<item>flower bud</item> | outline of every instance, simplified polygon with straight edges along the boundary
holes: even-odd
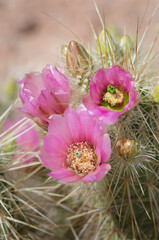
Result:
[[[127,158],[135,156],[138,152],[138,145],[134,140],[126,139],[121,139],[117,141],[116,145],[116,149],[119,155],[125,158]]]
[[[157,84],[153,89],[152,98],[153,96],[154,101],[159,103],[159,84]]]
[[[91,58],[83,46],[75,41],[71,41],[69,44],[67,53],[66,54],[66,64],[69,70],[73,76],[75,76],[80,75],[80,76],[84,75],[88,72],[92,65],[92,60]]]
[[[21,87],[19,90],[19,96],[23,107],[19,107],[19,110],[28,116],[32,119],[35,119],[36,123],[42,127],[48,127],[49,123],[49,118],[54,114],[63,114],[67,108],[69,104],[70,100],[70,87],[69,82],[66,76],[59,71],[56,67],[53,70],[52,67],[49,63],[42,71],[42,73],[38,72],[33,72],[25,75],[25,77],[19,81]]]
[[[126,52],[131,53],[129,52],[133,51],[133,44],[130,37],[127,35],[123,35],[120,40],[120,46],[122,55],[123,54]]]
[[[96,51],[101,54],[102,53],[103,58],[106,55],[110,55],[111,51],[113,51],[113,53],[116,49],[116,45],[111,35],[106,29],[102,29],[98,36],[96,43]]]

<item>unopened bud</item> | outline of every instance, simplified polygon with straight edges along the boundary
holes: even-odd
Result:
[[[66,63],[69,70],[73,76],[75,76],[80,75],[80,76],[84,75],[91,69],[92,63],[91,57],[89,55],[83,46],[75,41],[71,41],[69,44],[67,53],[66,54]]]
[[[116,45],[111,35],[106,29],[102,29],[98,36],[96,43],[96,51],[101,54],[102,54],[103,57],[107,55],[107,56],[111,54],[112,50],[114,52],[116,49]]]
[[[129,53],[134,50],[133,44],[130,37],[127,35],[125,35],[121,37],[120,42],[121,53],[123,54],[127,52]]]
[[[138,145],[134,140],[126,139],[121,139],[117,141],[116,148],[119,155],[125,158],[133,157],[133,156],[137,155],[138,151]]]
[[[153,89],[152,98],[153,96],[154,101],[159,103],[159,84],[157,84]]]

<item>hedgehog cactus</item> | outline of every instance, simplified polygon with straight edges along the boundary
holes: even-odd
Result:
[[[126,235],[126,239],[158,239],[159,233],[159,214],[158,209],[159,197],[158,188],[159,190],[158,177],[159,170],[158,163],[159,157],[158,128],[159,130],[158,120],[159,114],[157,104],[150,100],[149,99],[141,101],[136,108],[129,115],[125,116],[125,120],[118,123],[114,137],[114,150],[111,161],[112,171],[109,178],[105,179],[108,190],[107,196],[109,200],[108,200],[106,208],[108,208],[116,224],[117,228]]]
[[[64,65],[63,69],[53,68],[48,64],[41,73],[29,73],[19,82],[21,86],[19,92],[22,105],[19,109],[39,126],[44,135],[42,147],[36,155],[43,166],[51,170],[48,176],[61,182],[60,187],[64,183],[69,185],[72,192],[57,202],[57,206],[67,200],[65,208],[69,213],[67,224],[63,234],[67,240],[74,239],[70,234],[72,230],[75,239],[113,240],[159,240],[159,234],[159,106],[159,90],[158,75],[150,70],[150,59],[152,59],[152,46],[143,57],[140,51],[141,41],[138,45],[138,36],[137,34],[135,45],[128,35],[115,39],[102,23],[103,27],[95,39],[91,50],[85,46],[73,40],[67,45],[62,45],[61,54]],[[55,239],[61,239],[58,232]],[[38,150],[32,146],[33,152]],[[77,89],[79,94],[74,94]],[[45,216],[41,215],[44,221]],[[8,152],[12,149],[8,147]]]
[[[129,36],[123,36],[118,44],[106,29],[102,29],[96,42],[97,46],[92,57],[92,66],[96,71],[96,76],[89,75],[90,80],[94,79],[94,86],[90,83],[90,97],[84,96],[84,104],[91,115],[102,124],[105,130],[105,124],[108,125],[107,130],[110,136],[112,145],[112,154],[109,163],[112,167],[111,171],[107,173],[101,184],[96,184],[96,191],[101,191],[99,199],[94,202],[92,206],[96,205],[102,213],[103,224],[100,228],[101,232],[96,235],[95,230],[99,217],[92,215],[93,227],[91,225],[83,231],[83,236],[76,226],[76,221],[72,223],[78,235],[83,237],[79,239],[87,239],[86,231],[90,231],[89,233],[93,239],[123,239],[150,240],[159,238],[159,185],[158,181],[159,167],[159,120],[158,89],[158,84],[154,86],[152,78],[154,79],[154,72],[147,77],[147,72],[150,71],[148,55],[142,63],[142,57],[138,58],[137,46],[134,46]],[[104,93],[102,84],[105,82],[105,90],[107,85],[114,91],[110,85],[111,80],[116,81],[121,81],[121,86],[124,82],[124,77],[119,75],[114,72],[107,77],[107,73],[105,69],[111,69],[114,65],[119,66],[125,71],[126,75],[131,74],[133,79],[132,86],[135,85],[136,91],[135,95],[139,94],[131,108],[123,113],[119,111],[117,106],[114,110],[107,100],[107,107],[109,107],[108,115],[103,115],[107,108],[102,108],[101,100]],[[101,120],[105,117],[110,120],[109,124]],[[115,93],[107,90],[111,96]],[[89,217],[84,219],[89,222]],[[156,74],[155,79],[159,78]],[[98,71],[101,71],[101,77]],[[119,89],[118,83],[116,88]],[[128,81],[126,86],[128,87]]]

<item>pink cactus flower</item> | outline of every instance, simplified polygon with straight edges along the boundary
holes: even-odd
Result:
[[[108,134],[103,134],[100,125],[89,115],[87,111],[75,112],[70,106],[64,113],[64,117],[57,115],[53,115],[50,121],[47,135],[44,139],[44,144],[42,148],[41,147],[40,159],[43,165],[52,171],[48,175],[55,179],[59,179],[59,182],[67,183],[71,183],[79,181],[88,182],[96,181],[100,181],[111,168],[109,164],[107,164],[111,154],[111,148],[110,139]]]
[[[26,122],[25,124],[25,119],[23,122],[23,118],[21,116],[16,119],[16,120],[12,121],[8,119],[6,121],[3,128],[4,131],[9,130],[7,129],[12,128],[11,130],[15,139],[13,143],[13,145],[14,149],[16,145],[15,155],[14,153],[13,159],[21,158],[21,163],[28,163],[34,160],[36,158],[34,157],[30,157],[30,154],[27,152],[33,152],[37,151],[40,147],[40,136],[38,132],[34,126],[29,122]]]
[[[119,116],[125,113],[136,106],[138,102],[139,98],[139,93],[135,89],[134,81],[132,76],[130,73],[119,66],[112,66],[108,69],[99,69],[96,74],[90,78],[90,93],[83,98],[83,102],[85,106],[91,115],[99,120],[104,124],[109,125],[114,124],[118,120]]]
[[[28,116],[33,119],[40,125],[48,126],[49,117],[54,114],[63,114],[66,108],[68,107],[70,99],[70,88],[68,80],[55,66],[53,71],[51,65],[47,65],[43,70],[42,73],[37,73],[33,72],[25,75],[23,79],[18,82],[21,86],[19,93],[20,98],[23,105],[20,109],[23,112]]]

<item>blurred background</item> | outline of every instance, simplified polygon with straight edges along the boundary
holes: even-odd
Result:
[[[0,47],[1,51],[0,56],[0,112],[2,113],[4,109],[8,106],[15,97],[16,88],[15,81],[23,77],[25,73],[33,71],[41,71],[44,66],[48,63],[59,66],[61,61],[60,54],[62,44],[68,44],[70,40],[77,40],[76,35],[85,43],[93,44],[93,36],[89,24],[89,20],[98,34],[101,28],[100,20],[97,14],[93,0],[19,0],[0,0]],[[96,0],[97,4],[101,13],[105,18],[106,25],[110,26],[114,26],[122,32],[135,37],[138,18],[141,24],[140,27],[139,36],[141,37],[147,25],[150,23],[150,27],[143,44],[145,48],[149,46],[155,37],[159,27],[159,10],[157,10],[153,20],[149,22],[155,8],[159,1],[157,0]],[[159,49],[157,41],[154,51]]]

